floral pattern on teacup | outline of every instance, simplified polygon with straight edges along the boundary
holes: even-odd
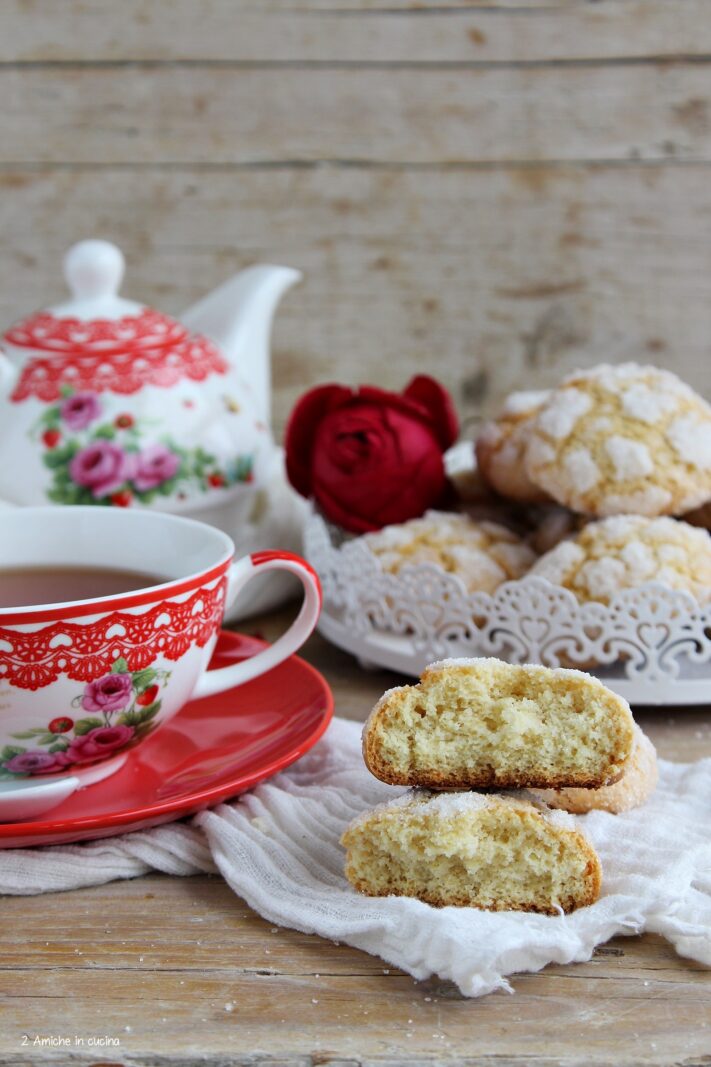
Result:
[[[124,659],[117,659],[110,672],[86,684],[83,692],[75,697],[71,705],[72,715],[58,715],[44,727],[32,728],[12,734],[13,739],[32,742],[33,747],[8,744],[0,749],[0,780],[55,774],[94,763],[114,755],[143,738],[156,727],[155,719],[161,708],[160,692],[170,677],[170,671],[153,667],[131,672]]]
[[[135,502],[149,504],[158,497],[175,495],[180,498],[196,490],[204,492],[253,481],[253,456],[239,456],[222,468],[213,455],[201,447],[186,449],[167,436],[151,440],[148,420],[137,420],[128,411],[111,418],[105,416],[101,398],[97,392],[76,391],[63,386],[61,402],[46,407],[30,434],[44,445],[43,463],[51,473],[51,483],[46,494],[49,500],[63,504],[95,504],[127,507]]]

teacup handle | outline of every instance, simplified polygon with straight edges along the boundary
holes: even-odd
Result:
[[[304,600],[299,614],[287,631],[273,644],[246,660],[230,666],[203,672],[193,693],[193,700],[213,695],[248,681],[268,671],[286,659],[300,648],[314,630],[321,608],[321,588],[318,576],[311,566],[297,555],[284,551],[260,551],[244,557],[233,564],[228,572],[228,581],[226,602],[228,607],[245,585],[256,575],[271,570],[282,570],[297,575],[304,588]]]

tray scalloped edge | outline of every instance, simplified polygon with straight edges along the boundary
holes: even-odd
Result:
[[[505,583],[492,594],[469,593],[460,579],[431,563],[404,566],[397,575],[385,572],[361,538],[335,544],[322,517],[312,512],[304,529],[304,554],[317,571],[323,584],[324,604],[319,630],[332,642],[357,656],[364,665],[379,665],[417,677],[428,663],[450,657],[496,656],[511,662],[531,662],[589,670],[632,703],[652,705],[711,703],[711,604],[702,607],[691,595],[656,582],[620,592],[610,604],[580,603],[570,591],[535,576]]]

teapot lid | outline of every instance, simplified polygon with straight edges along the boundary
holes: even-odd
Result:
[[[55,307],[35,313],[12,326],[4,335],[7,342],[16,346],[49,352],[96,353],[106,355],[133,350],[163,348],[186,339],[188,330],[171,317],[138,303],[121,298],[118,294],[126,263],[120,249],[107,241],[87,240],[74,245],[64,257],[64,274],[73,299]]]
[[[9,345],[32,350],[34,356],[24,365],[12,397],[15,401],[34,396],[45,402],[58,399],[65,387],[131,394],[146,385],[169,387],[182,379],[202,381],[213,373],[226,374],[228,366],[220,351],[207,337],[192,333],[178,321],[144,305],[121,298],[118,294],[124,271],[124,258],[119,248],[105,240],[87,240],[74,245],[64,257],[64,274],[73,297],[69,302],[33,314],[12,326],[3,336]]]

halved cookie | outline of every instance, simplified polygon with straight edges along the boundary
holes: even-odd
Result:
[[[621,778],[613,784],[595,789],[570,788],[535,790],[535,795],[550,807],[582,815],[594,810],[603,810],[616,815],[643,805],[654,791],[658,781],[658,768],[656,751],[652,743],[639,727],[635,724],[635,742],[633,751]]]
[[[524,797],[467,792],[441,793],[414,790],[355,819],[342,836],[342,843],[347,849],[345,875],[358,891],[373,896],[399,895],[416,897],[434,906],[470,906],[490,910],[518,910],[548,913],[567,912],[594,902],[600,894],[601,864],[590,842],[577,830],[572,816],[531,803]]]
[[[376,777],[388,783],[434,788],[558,788],[566,786],[593,788],[609,784],[621,776],[633,748],[634,724],[628,704],[593,677],[582,672],[531,665],[513,665],[494,659],[462,659],[437,662],[426,669],[419,684],[390,690],[377,702],[363,730],[363,754],[366,765]]]

